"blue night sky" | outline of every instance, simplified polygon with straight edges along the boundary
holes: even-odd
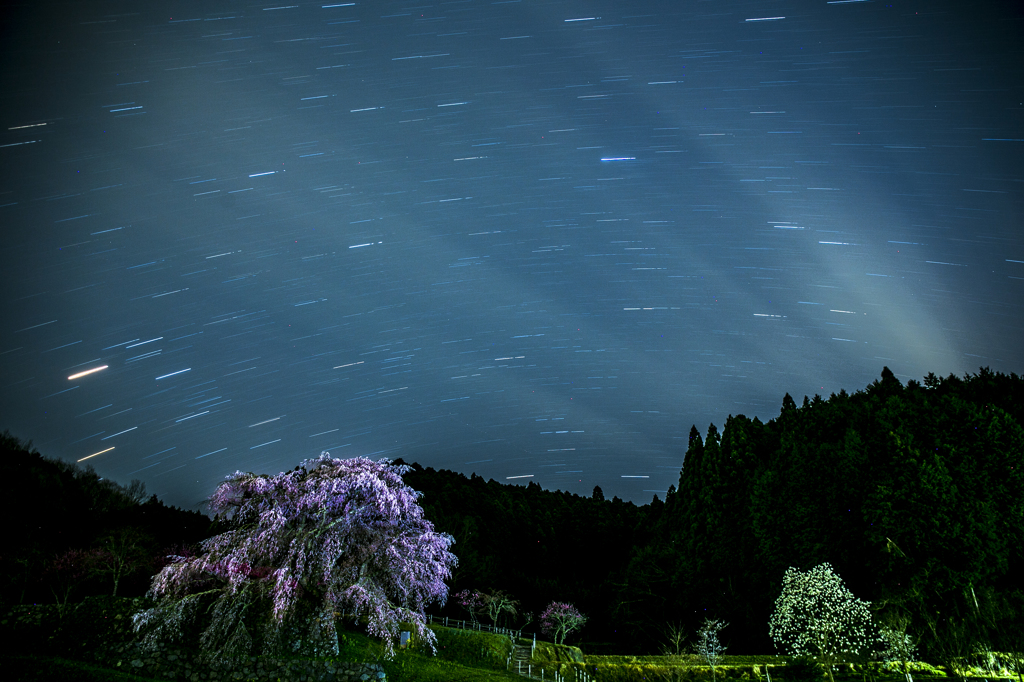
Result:
[[[795,397],[864,388],[888,365],[902,381],[990,368],[1019,374],[1024,366],[1024,72],[1020,60],[1023,12],[1015,2],[640,1],[454,0],[449,2],[253,3],[34,2],[3,10],[0,124],[3,328],[0,332],[0,424],[47,455],[84,463],[123,484],[136,477],[169,503],[193,508],[235,469],[275,474],[325,450],[338,457],[384,457],[586,494],[594,487],[642,504],[677,480],[690,426],[722,425],[729,414],[775,418],[787,391]]]

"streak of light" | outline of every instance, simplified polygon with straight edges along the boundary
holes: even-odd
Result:
[[[155,380],[160,380],[172,376],[186,372],[190,371],[191,368],[188,368],[181,370],[164,375],[155,378]]]
[[[177,445],[166,449],[153,454],[142,458],[144,461],[144,459],[148,459],[170,451],[176,449]]]
[[[128,429],[121,432],[119,432],[103,438],[100,440],[107,440],[114,437],[137,429],[139,427],[132,427]]]
[[[248,428],[250,428],[264,424],[279,420],[280,419],[286,415],[283,415],[278,417],[259,422],[249,426]]]
[[[69,376],[67,380],[73,380],[95,373],[103,370],[108,368],[107,364],[99,367],[92,368]]]
[[[75,416],[78,417],[84,416],[86,415],[112,406],[112,404],[108,404],[99,408],[97,408]]]
[[[76,461],[81,462],[91,458],[110,451],[114,449],[114,446],[85,457]]]
[[[58,321],[56,320],[51,321],[35,325],[18,330],[13,333],[18,333],[54,323]]]
[[[100,349],[102,350],[106,350],[120,346],[124,346],[127,344],[133,343],[134,341],[138,341],[138,338],[127,342],[124,342],[107,347]]]
[[[125,346],[126,349],[132,348],[150,343],[163,339],[165,337],[156,337],[156,338],[141,342]]]
[[[506,480],[525,478],[529,478],[535,476],[531,474],[532,475],[524,475],[512,476],[506,477]]]
[[[50,394],[40,399],[41,400],[61,394],[80,388],[79,385],[71,388],[62,390],[55,393]]]

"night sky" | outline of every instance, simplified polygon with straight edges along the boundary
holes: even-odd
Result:
[[[862,389],[888,365],[901,381],[937,374],[1024,370],[1024,14],[1016,2],[639,1],[455,0],[448,2],[267,3],[219,2],[29,4],[3,12],[0,133],[3,322],[0,338],[0,425],[52,457],[82,462],[122,484],[136,477],[168,503],[193,508],[235,469],[274,474],[316,455],[385,457],[589,495],[593,488],[643,504],[676,482],[691,425],[723,424],[728,414],[773,419],[786,392],[796,397]]]

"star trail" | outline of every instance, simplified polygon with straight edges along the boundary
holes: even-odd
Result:
[[[85,463],[123,484],[136,477],[167,502],[193,508],[234,470],[276,473],[317,454],[398,458],[509,482],[647,501],[676,482],[691,425],[723,424],[729,414],[774,418],[787,391],[795,397],[864,388],[888,365],[902,381],[979,369],[1021,373],[1024,356],[1024,76],[1018,56],[1023,14],[1014,3],[899,2],[454,0],[428,3],[32,3],[4,11],[0,151],[0,223],[3,235],[0,425],[48,455]]]

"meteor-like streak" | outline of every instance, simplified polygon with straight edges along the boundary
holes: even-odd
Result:
[[[95,373],[103,370],[109,367],[106,365],[93,368],[74,374],[68,377],[68,380],[73,380]]]
[[[113,447],[111,447],[80,459],[76,462],[81,462],[91,458],[110,451],[116,448]]]

